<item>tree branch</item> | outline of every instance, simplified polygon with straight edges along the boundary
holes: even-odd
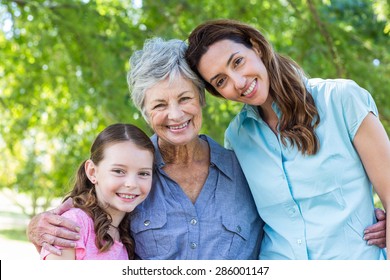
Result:
[[[341,65],[341,60],[333,43],[333,42],[332,38],[325,25],[321,20],[318,14],[314,4],[312,0],[307,0],[308,5],[315,22],[318,27],[321,34],[324,38],[327,46],[330,52],[333,59],[332,61],[337,71],[337,75],[340,77],[343,77],[344,71],[343,67]]]

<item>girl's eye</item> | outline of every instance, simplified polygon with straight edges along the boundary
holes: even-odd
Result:
[[[119,169],[116,169],[112,170],[114,173],[119,174],[124,174],[125,172],[123,170]]]
[[[145,172],[139,172],[139,175],[143,177],[147,177],[151,176],[151,172],[143,171]]]

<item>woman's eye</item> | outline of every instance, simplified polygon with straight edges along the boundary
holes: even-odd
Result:
[[[158,109],[163,108],[164,105],[162,104],[158,104],[154,106],[153,109]]]
[[[188,97],[182,97],[181,99],[180,97],[180,101],[186,101],[192,98]]]
[[[120,169],[115,169],[111,171],[115,172],[113,173],[120,174],[124,174],[124,171]]]
[[[216,85],[216,87],[221,87],[223,84],[225,80],[225,78],[224,78],[217,80]]]
[[[234,61],[234,66],[238,66],[242,61],[244,59],[240,57],[238,58]]]

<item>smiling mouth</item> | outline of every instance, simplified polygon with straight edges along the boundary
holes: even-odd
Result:
[[[118,196],[122,198],[129,199],[133,199],[137,197],[137,195],[122,194],[119,194],[118,192]]]
[[[190,121],[188,121],[180,125],[174,126],[166,126],[171,130],[179,130],[187,127],[188,126]]]
[[[254,80],[253,81],[249,87],[245,92],[240,95],[245,96],[246,96],[252,92],[256,85],[257,81],[256,79]]]

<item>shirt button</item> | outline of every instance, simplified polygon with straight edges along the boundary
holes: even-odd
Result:
[[[190,225],[196,225],[197,224],[197,220],[195,219],[191,219],[190,223],[192,224]]]
[[[239,233],[240,233],[242,229],[241,228],[239,225],[236,227],[236,231]]]
[[[302,240],[301,239],[297,239],[297,244],[300,245],[302,244]]]
[[[191,249],[196,249],[197,248],[197,244],[194,242],[192,242],[191,245]]]
[[[151,222],[149,221],[151,220],[145,220],[144,222],[144,226],[149,226]]]

